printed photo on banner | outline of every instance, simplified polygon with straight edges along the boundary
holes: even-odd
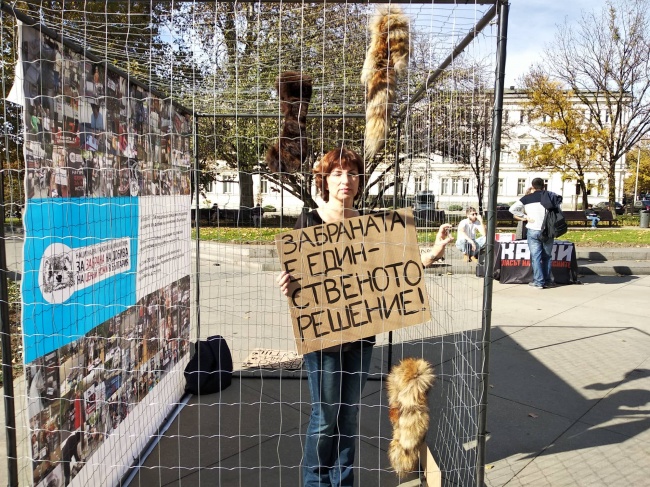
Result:
[[[25,76],[24,84],[25,102],[25,156],[27,171],[27,198],[136,196],[190,194],[190,115],[182,113],[167,99],[161,99],[114,73],[103,62],[91,62],[64,45],[41,35],[33,29],[23,28],[22,59]]]
[[[115,442],[129,434],[151,436],[169,407],[182,396],[182,382],[175,379],[189,356],[190,322],[190,135],[193,123],[188,111],[120,76],[104,62],[90,60],[58,40],[54,40],[29,27],[19,23],[19,60],[24,76],[16,81],[22,88],[17,98],[23,105],[26,206],[21,296],[26,389],[32,478],[31,486],[66,486],[76,478],[77,485],[99,485],[106,481],[90,466],[105,460],[105,451],[126,470],[139,445],[117,447]],[[156,412],[149,406],[156,401]]]
[[[49,485],[49,479],[59,471],[68,481],[75,477],[88,457],[114,432],[134,408],[189,350],[190,316],[190,278],[188,276],[147,296],[134,306],[101,324],[68,344],[33,361],[26,368],[28,411],[32,445],[34,485]]]
[[[429,300],[427,294],[412,210],[405,209],[372,214],[292,231],[276,236],[276,243],[283,270],[292,275],[288,298],[298,353],[305,353],[342,344],[381,333],[430,321]]]

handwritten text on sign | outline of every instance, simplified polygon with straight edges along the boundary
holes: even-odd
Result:
[[[288,298],[299,353],[305,353],[326,348],[393,330],[422,323],[431,319],[412,210],[405,209],[363,216],[287,232],[275,237],[283,269],[292,275]]]

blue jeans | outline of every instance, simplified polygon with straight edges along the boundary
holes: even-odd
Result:
[[[363,347],[345,352],[312,352],[304,355],[312,404],[310,420],[306,435],[302,465],[304,487],[354,486],[354,473],[353,468],[356,442],[358,405],[368,376],[373,346],[364,342]]]
[[[485,246],[486,240],[486,236],[482,236],[473,240],[476,247],[474,251],[472,251],[471,245],[469,240],[463,238],[459,238],[456,242],[456,246],[462,253],[474,256],[478,256],[480,250]]]
[[[596,228],[598,223],[600,220],[600,218],[598,216],[594,215],[587,215],[586,218],[591,221],[592,225],[590,225],[594,228]]]
[[[529,247],[531,264],[533,272],[533,283],[538,286],[544,286],[552,283],[551,271],[553,242],[553,238],[544,243],[538,239],[542,231],[538,230],[527,229],[527,242]]]

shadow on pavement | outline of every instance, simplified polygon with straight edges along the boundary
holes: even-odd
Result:
[[[633,341],[640,331],[630,328],[535,327],[540,336],[534,347],[528,349],[519,343],[508,328],[494,327],[489,380],[487,463],[514,458],[520,469],[533,459],[545,454],[577,450],[622,442],[650,428],[650,388],[640,382],[650,380],[650,369],[632,369],[621,378],[607,372],[607,347],[611,348],[612,336]],[[242,375],[234,380],[231,387],[217,394],[192,397],[139,470],[131,485],[261,485],[265,486],[300,485],[300,464],[310,405],[307,383],[301,373],[267,372],[249,377]],[[434,365],[437,378],[429,397],[431,419],[427,442],[443,474],[443,485],[474,485],[480,389],[480,332],[474,331],[394,344],[392,362],[397,363],[403,357],[423,357]],[[373,379],[367,384],[360,408],[359,439],[357,450],[357,485],[395,487],[409,479],[400,479],[391,471],[386,453],[392,434],[383,382],[386,366],[387,347],[376,346],[371,370]],[[593,368],[583,371],[575,357],[581,356],[587,348],[593,360],[581,365]],[[564,377],[550,369],[547,362],[563,372]],[[602,376],[601,383],[589,379]]]

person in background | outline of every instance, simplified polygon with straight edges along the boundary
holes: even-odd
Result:
[[[524,196],[513,204],[509,209],[516,219],[526,221],[527,238],[530,254],[531,265],[533,272],[533,282],[528,284],[538,289],[555,286],[551,276],[553,239],[551,238],[544,242],[540,239],[542,232],[542,225],[544,221],[546,210],[541,202],[545,187],[544,180],[536,177],[532,182],[533,192]]]
[[[456,246],[464,255],[464,261],[471,262],[473,257],[478,257],[480,250],[484,248],[486,241],[486,231],[481,217],[473,206],[466,209],[466,218],[461,221],[458,226],[458,230]],[[477,231],[482,235],[477,238]]]
[[[252,212],[251,210],[252,216],[253,226],[257,228],[257,227],[261,227],[261,223],[264,210],[261,206],[262,205],[257,204],[256,206],[252,208]]]
[[[516,231],[516,240],[527,240],[527,230],[525,225],[526,221],[524,217],[518,217],[513,215],[514,219],[518,220]],[[531,186],[526,190],[525,195],[531,194],[535,189]]]
[[[585,215],[587,219],[591,221],[591,229],[594,230],[596,229],[600,219],[598,212],[594,209],[592,204],[589,204],[587,209],[585,211]]]
[[[304,446],[302,469],[304,487],[354,486],[354,461],[356,441],[358,430],[358,405],[368,376],[375,337],[369,337],[360,340],[304,354],[304,358],[312,404],[311,413]],[[360,195],[365,182],[363,158],[351,150],[342,147],[326,153],[314,169],[315,185],[325,203],[317,209],[302,213],[295,225],[295,229],[341,221],[362,215],[354,206],[355,199]],[[432,251],[421,255],[422,265],[429,265],[443,254],[450,235],[444,237],[439,232],[440,240],[435,243]],[[283,270],[276,281],[285,297],[289,294],[290,274]]]

